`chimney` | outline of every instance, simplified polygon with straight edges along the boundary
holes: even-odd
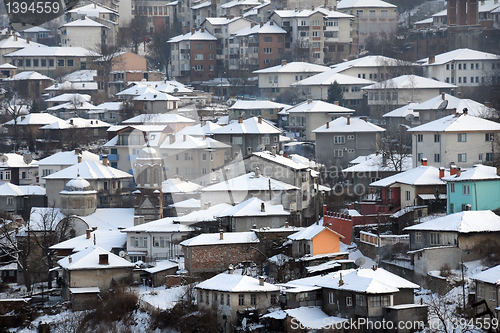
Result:
[[[282,67],[283,66],[287,65],[287,62],[284,58],[281,63]]]
[[[243,123],[243,118],[240,116],[238,119],[238,123]]]
[[[277,148],[274,144],[271,148],[272,152],[272,155],[275,156],[276,156],[277,150]]]
[[[463,114],[467,115],[468,113],[468,109],[466,108],[463,109]]]
[[[234,270],[234,269],[232,264],[231,263],[228,267],[229,274],[233,274]]]
[[[444,177],[445,175],[445,169],[444,167],[440,167],[439,170],[439,177],[440,179]]]
[[[344,284],[344,282],[342,278],[342,273],[340,273],[339,283],[338,281],[339,286],[343,286]]]
[[[108,166],[108,155],[102,155],[102,163],[104,166]]]
[[[373,265],[372,268],[373,271],[376,271],[377,269],[377,265]]]
[[[253,28],[256,24],[257,23],[253,22],[251,24],[251,28]]]
[[[92,226],[92,231],[93,231],[97,230],[97,226]]]
[[[255,178],[259,178],[260,174],[260,169],[261,168],[257,167],[255,169],[254,176],[255,174]]]
[[[85,20],[86,16],[85,18],[85,14],[82,14],[81,16],[81,20]]]
[[[269,22],[270,26],[274,25],[274,23],[275,22],[271,21]]]
[[[450,167],[450,176],[456,175],[457,171],[457,166],[453,164],[451,164]]]
[[[223,240],[223,229],[220,229],[220,240]]]
[[[326,129],[329,129],[329,122],[326,122]]]
[[[90,239],[92,230],[91,229],[87,229],[86,232],[86,239]]]
[[[289,228],[289,223],[287,220],[285,223],[285,228]]]
[[[80,153],[77,157],[78,161],[78,163],[81,163],[82,161],[82,156]]]
[[[103,254],[99,254],[99,265],[107,265],[109,264],[108,255],[107,253]]]
[[[70,255],[68,258],[69,263],[72,263],[72,258]]]
[[[204,33],[205,31],[204,27],[203,29],[202,27],[200,30],[201,33]]]
[[[262,118],[260,115],[258,118],[258,123],[261,124],[262,124]]]
[[[263,201],[261,204],[261,212],[265,212],[265,204]]]
[[[347,119],[347,125],[350,125],[350,117],[348,114]]]
[[[262,22],[260,22],[260,27],[263,27],[264,23]]]
[[[460,177],[461,175],[461,169],[459,166],[456,170],[456,177]]]
[[[444,99],[445,101],[445,95],[444,91],[441,95],[443,101]]]
[[[259,284],[260,286],[264,286],[264,280],[265,280],[263,276],[260,276],[259,279]]]
[[[183,142],[187,141],[186,140],[186,135],[183,135]]]
[[[432,56],[429,56],[428,60],[428,64],[432,64],[435,63],[435,55],[430,55]]]
[[[307,102],[309,104],[310,104],[314,101],[312,99],[308,99]]]
[[[360,116],[359,118],[365,121],[366,123],[367,121],[367,116]]]
[[[382,155],[382,166],[385,167],[387,166],[387,152],[383,152]]]
[[[471,211],[471,205],[469,204],[467,204],[465,208],[465,211]]]
[[[334,101],[334,105],[339,106],[339,101]]]
[[[71,126],[72,124],[73,126],[73,119],[71,119],[69,121]]]
[[[195,33],[196,29],[194,28],[191,29],[191,34],[193,35]]]
[[[31,38],[26,38],[27,45],[28,44],[30,44],[31,40]]]
[[[422,158],[421,163],[422,166],[427,166],[428,165],[427,158]]]

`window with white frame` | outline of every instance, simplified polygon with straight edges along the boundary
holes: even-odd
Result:
[[[343,150],[341,149],[337,149],[335,150],[334,151],[334,157],[342,157],[343,155]]]
[[[466,142],[467,140],[467,134],[465,133],[459,133],[458,136],[458,142]]]
[[[417,142],[423,142],[423,134],[417,134]]]
[[[440,233],[432,232],[430,234],[430,244],[433,245],[440,245],[441,243],[441,237]]]
[[[417,243],[421,243],[422,241],[422,233],[420,231],[416,231],[418,232],[415,232],[415,242]]]
[[[13,206],[14,204],[14,198],[12,197],[7,197],[7,205],[9,206]]]
[[[329,304],[334,304],[335,302],[334,294],[333,292],[329,292]]]
[[[270,138],[268,137],[262,137],[262,144],[266,145],[270,144]]]
[[[203,60],[203,54],[195,54],[195,60]]]
[[[467,162],[467,154],[465,153],[462,153],[458,154],[458,162]]]
[[[337,144],[344,144],[345,142],[345,136],[341,136],[343,135],[339,136],[334,136],[334,143]]]
[[[232,143],[238,145],[242,145],[242,137],[233,137],[232,139]]]
[[[352,303],[352,297],[348,297],[350,296],[346,297],[346,306],[350,306],[354,305]]]
[[[463,195],[470,195],[470,185],[463,185]]]

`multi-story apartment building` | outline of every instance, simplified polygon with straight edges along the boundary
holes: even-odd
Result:
[[[69,47],[88,47],[95,48],[101,45],[109,45],[107,37],[109,34],[109,28],[106,26],[84,16],[80,17],[82,18],[62,25],[59,29],[61,32],[61,45]]]
[[[351,54],[356,54],[360,51],[364,50],[366,39],[373,36],[378,39],[392,39],[395,35],[398,25],[398,12],[396,6],[380,0],[367,1],[361,0],[343,0],[338,5],[337,10],[347,14],[354,15],[353,28],[351,34],[353,40],[352,45]]]
[[[172,75],[178,79],[191,82],[196,81],[207,81],[216,77],[217,70],[216,51],[216,46],[217,38],[203,28],[197,30],[192,28],[191,32],[171,38],[168,42],[171,44],[171,59],[172,63],[171,67]]]

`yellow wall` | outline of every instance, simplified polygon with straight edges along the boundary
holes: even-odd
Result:
[[[313,255],[324,254],[329,253],[340,252],[340,240],[339,236],[335,233],[327,229],[325,229],[313,238]]]

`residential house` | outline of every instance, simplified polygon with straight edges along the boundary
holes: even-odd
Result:
[[[239,318],[242,314],[252,312],[262,314],[269,308],[278,306],[279,302],[280,288],[272,284],[265,282],[264,277],[259,277],[259,279],[244,275],[233,274],[231,268],[229,273],[222,273],[200,283],[196,287],[198,309],[217,309],[217,316],[225,331],[230,332],[234,332],[236,327],[239,323]]]
[[[38,161],[36,164],[38,167],[38,174],[41,175],[39,181],[40,186],[45,187],[45,181],[44,177],[78,163],[82,161],[93,161],[100,162],[100,156],[90,152],[83,148],[81,150],[77,149],[70,151],[65,151],[59,152]]]
[[[61,83],[57,82],[53,85],[46,88],[45,90],[49,95],[50,97],[54,97],[61,94],[69,93],[93,95],[98,92],[98,86],[97,82],[78,81],[64,81]],[[90,74],[87,76],[91,76],[90,81],[92,81],[95,75]],[[69,73],[63,77],[68,77]],[[84,71],[91,71],[89,70],[81,70]]]
[[[171,70],[172,76],[181,80],[188,82],[196,82],[207,81],[217,77],[216,43],[218,39],[203,28],[196,30],[193,28],[191,32],[171,38],[168,42],[171,46],[172,59]]]
[[[282,60],[280,65],[258,70],[253,72],[254,74],[258,74],[259,80],[258,85],[262,96],[266,96],[270,99],[277,96],[281,93],[292,88],[292,84],[315,75],[329,70],[329,67],[303,62],[295,62],[287,63],[286,60]],[[270,118],[264,117],[267,119],[272,119]]]
[[[210,16],[211,16],[212,10],[214,10],[215,9],[211,2],[212,1],[198,1],[198,2],[190,7],[191,12],[192,10],[192,15],[196,27],[201,26],[204,21]]]
[[[348,162],[359,156],[364,156],[372,153],[378,150],[380,146],[381,135],[386,130],[367,121],[365,117],[348,117],[340,117],[334,120],[326,122],[327,123],[311,131],[316,135],[316,160],[327,165],[347,165]]]
[[[212,135],[212,131],[221,127],[221,126],[211,121],[202,121],[201,123],[191,126],[186,126],[176,133],[178,137],[182,137],[184,135],[188,135],[193,137],[200,138],[207,137]]]
[[[128,261],[93,244],[84,250],[61,259],[57,263],[62,269],[62,280],[63,286],[61,292],[62,299],[71,301],[72,309],[76,311],[94,307],[98,299],[97,294],[104,292],[115,283],[132,282],[132,271],[135,265]]]
[[[61,170],[44,177],[45,179],[48,201],[51,204],[55,204],[55,207],[61,207],[61,197],[60,193],[68,181],[79,175],[91,184],[92,188],[97,191],[97,206],[107,208],[130,206],[133,176],[127,173],[106,165],[108,160],[104,158],[102,163],[95,161],[84,161]]]
[[[44,94],[44,90],[51,85],[53,81],[51,78],[41,74],[35,71],[24,71],[10,77],[6,78],[3,81],[6,87],[10,87],[14,91],[18,92],[19,96],[27,99],[40,98]]]
[[[301,141],[315,141],[316,137],[315,133],[313,131],[327,122],[329,122],[341,117],[351,116],[356,111],[339,105],[338,102],[333,104],[319,100],[308,99],[308,100],[288,108],[284,111],[288,114],[288,124],[287,128],[292,137],[296,138]]]
[[[263,117],[252,117],[244,120],[241,116],[237,122],[232,122],[227,125],[212,131],[213,138],[216,140],[231,146],[225,160],[229,161],[233,159],[233,157],[245,155],[248,152],[252,151],[271,150],[271,146],[279,144],[279,135],[282,131],[261,118]]]
[[[192,126],[195,120],[185,117],[180,114],[172,113],[166,113],[163,112],[159,113],[152,113],[142,114],[128,119],[123,121],[122,124],[128,126],[140,125],[144,125],[169,126],[173,131],[173,133],[176,133],[186,126]]]
[[[404,229],[410,236],[410,249],[411,261],[414,266],[414,272],[425,276],[429,271],[436,270],[441,270],[442,268],[459,269],[462,262],[482,259],[483,255],[479,249],[482,246],[498,244],[498,238],[500,230],[500,217],[491,211],[487,210],[485,211],[464,211],[436,218],[432,220],[417,224]]]
[[[500,62],[498,55],[490,53],[478,51],[466,48],[461,48],[452,51],[435,55],[418,61],[423,67],[425,77],[437,79],[442,82],[450,83],[455,85],[461,89],[467,87],[476,87],[493,82],[496,78],[493,74],[496,68],[500,68]]]
[[[93,60],[100,55],[93,51],[80,47],[38,47],[36,48],[26,48],[4,55],[12,64],[18,67],[19,71],[37,71],[42,74],[54,78],[58,77],[64,74],[72,72],[78,69],[87,69],[87,65],[90,65]]]
[[[160,114],[177,108],[178,98],[165,93],[156,91],[150,88],[150,90],[134,98],[133,99],[134,108],[142,114]]]
[[[169,259],[175,259],[181,255],[179,244],[182,240],[186,239],[188,234],[194,230],[191,227],[181,224],[173,222],[173,218],[169,217],[133,226],[122,230],[121,232],[126,234],[126,248],[129,260],[132,262],[142,261],[147,262]]]
[[[119,124],[124,120],[125,112],[123,109],[124,103],[122,102],[105,102],[96,106],[96,109],[90,112],[89,111],[89,115],[90,119],[94,119],[98,120],[105,121],[112,124]]]
[[[285,50],[285,39],[286,31],[279,26],[273,20],[259,24],[251,23],[251,26],[236,31],[234,35],[236,44],[234,48],[230,46],[229,51],[229,56],[235,59],[234,65],[229,64],[229,69],[240,70],[254,70],[263,69],[281,63]]]
[[[4,214],[13,215],[21,215],[26,221],[29,217],[29,213],[32,206],[41,207],[47,207],[47,201],[45,189],[39,186],[31,185],[23,185],[19,186],[11,183],[3,183],[0,187],[0,209]]]
[[[392,4],[379,0],[367,2],[359,0],[343,0],[337,4],[337,10],[342,13],[349,14],[354,16],[354,20],[351,33],[352,43],[351,54],[356,54],[365,49],[366,39],[372,36],[379,39],[390,39],[394,37],[396,32],[399,20],[399,14],[396,6]]]
[[[8,153],[0,155],[0,185],[7,183],[11,183],[15,185],[34,185],[38,183],[38,168],[36,164],[37,160],[32,160],[31,155],[28,154],[24,156],[19,154],[11,153]]]
[[[499,280],[500,272],[500,266],[497,265],[478,273],[474,274],[471,278],[475,283],[475,296],[475,302],[485,301],[485,307],[476,308],[476,315],[479,309],[488,311],[496,316],[498,315],[499,308],[498,291]],[[472,294],[470,291],[468,295]]]
[[[383,114],[398,107],[405,105],[409,102],[421,103],[442,93],[451,93],[452,89],[456,88],[455,85],[435,80],[414,75],[403,75],[385,81],[376,83],[372,85],[361,88],[368,93],[368,105],[370,109],[370,114],[374,117],[379,117]]]
[[[258,5],[250,9],[243,13],[243,17],[244,17],[254,22],[265,22],[269,18],[269,14],[271,9],[271,2],[261,1],[262,2]]]
[[[110,33],[110,28],[107,26],[97,22],[85,16],[81,16],[81,18],[64,24],[59,29],[61,33],[61,46],[68,47],[98,47],[104,45],[112,45],[107,39],[107,37]]]
[[[374,81],[338,73],[336,69],[331,69],[324,72],[304,79],[292,84],[294,86],[301,90],[307,97],[316,100],[326,100],[328,97],[328,90],[330,87],[335,82],[340,85],[343,93],[344,106],[349,107],[355,110],[361,110],[364,98],[361,88],[374,83]]]
[[[209,202],[201,207],[201,210],[197,210],[185,215],[176,217],[174,219],[174,223],[178,223],[192,227],[204,233],[212,233],[219,232],[221,228],[227,231],[231,230],[231,225],[221,225],[222,220],[218,218],[219,215],[234,206],[224,203],[212,205]]]
[[[212,180],[211,174],[213,169],[220,167],[224,164],[226,151],[231,146],[210,138],[199,138],[188,135],[181,135],[177,136],[173,136],[165,140],[159,147],[159,151],[164,162],[165,178],[178,177],[182,177],[187,181],[195,182],[201,185],[209,184]],[[176,140],[172,142],[169,140]]]
[[[413,127],[421,124],[419,112],[415,111],[414,107],[420,104],[417,103],[409,103],[403,106],[382,115],[383,120],[384,119],[386,124],[386,128],[389,132],[396,133],[401,130],[401,126],[407,125],[405,126]]]
[[[313,256],[325,254],[337,253],[340,252],[340,239],[344,239],[344,236],[327,227],[320,225],[314,224],[287,237],[292,241],[292,254],[294,257]]]
[[[164,201],[163,207],[168,207],[168,206],[191,198],[195,199],[199,199],[200,195],[199,190],[203,187],[195,183],[184,180],[184,178],[175,177],[166,179],[162,184],[162,189]]]
[[[87,94],[71,93],[65,93],[46,99],[45,102],[47,103],[47,107],[51,107],[63,104],[69,102],[73,101],[76,102],[91,102],[91,96]]]
[[[227,17],[233,16],[234,17],[242,16],[245,12],[257,6],[261,5],[261,2],[257,0],[234,0],[220,5],[220,9],[223,15]]]
[[[186,240],[180,243],[185,259],[185,268],[191,275],[195,274],[213,272],[220,272],[226,270],[230,264],[235,265],[241,262],[256,261],[261,255],[255,247],[260,241],[254,232],[233,232],[225,233],[221,231],[220,233],[205,233]]]
[[[24,39],[28,40],[29,39],[35,43],[41,43],[43,44],[49,38],[53,36],[50,36],[51,33],[49,29],[46,29],[40,26],[35,26],[28,29],[19,32]]]
[[[469,209],[473,211],[486,210],[495,210],[500,208],[500,203],[495,194],[500,192],[500,177],[498,168],[484,165],[475,165],[470,169],[442,179],[446,181],[447,189],[447,214],[451,214]]]
[[[444,169],[426,165],[427,161],[424,159],[422,165],[405,171],[376,181],[370,184],[370,187],[380,188],[380,194],[379,199],[381,206],[377,209],[381,212],[389,211],[394,212],[409,206],[418,206],[429,203],[429,200],[437,200],[440,206],[444,206],[446,197],[446,183],[443,179],[447,173]]]
[[[414,165],[423,158],[428,158],[430,165],[437,166],[454,164],[462,169],[471,167],[476,164],[491,163],[495,153],[495,147],[493,143],[500,130],[500,126],[498,123],[468,114],[468,110],[464,109],[463,113],[458,113],[447,116],[413,128],[408,130],[412,135],[412,155],[417,158],[413,161]]]
[[[169,217],[183,216],[193,212],[201,210],[201,201],[198,199],[191,198],[185,200],[173,203],[165,207],[164,216]],[[165,198],[164,201],[165,203]]]
[[[66,103],[61,104],[47,108],[47,112],[65,120],[68,120],[73,117],[86,118],[86,119],[90,118],[89,113],[97,109],[93,104],[92,104],[83,100],[72,100]]]
[[[42,126],[40,129],[44,131],[44,138],[51,141],[53,143],[58,143],[59,148],[77,145],[83,145],[102,140],[107,139],[107,129],[111,127],[111,125],[103,121],[91,119],[86,119],[75,117],[77,118],[71,118],[65,121],[63,120],[47,125]]]
[[[0,43],[0,63],[2,64],[7,63],[11,63],[10,59],[3,57],[7,54],[23,49],[27,47],[37,47],[43,48],[48,46],[34,42],[29,39],[20,38],[14,33],[13,35],[1,40]]]
[[[17,67],[9,63],[5,63],[1,65],[0,66],[0,72],[1,78],[7,78],[11,77],[15,75],[17,71]]]
[[[17,137],[18,140],[26,140],[28,144],[34,144],[34,140],[43,138],[43,132],[39,127],[63,120],[59,118],[48,113],[29,113],[31,114],[21,115],[3,124],[7,129],[9,137]]]
[[[272,330],[278,327],[285,327],[286,332],[295,331],[301,327],[305,327],[316,330],[329,330],[342,331],[343,325],[347,325],[348,320],[337,316],[329,316],[318,306],[301,306],[296,308],[281,310],[277,310],[261,316],[261,321],[268,330]],[[308,290],[313,289],[322,290],[319,287],[304,287]],[[298,296],[303,298],[304,292],[297,292]],[[286,295],[294,296],[290,291]]]
[[[263,101],[241,100],[237,100],[228,110],[229,119],[232,120],[241,118],[246,119],[253,117],[263,117],[264,119],[276,122],[278,118],[278,113],[282,110],[291,107],[288,105],[271,101],[261,100]]]
[[[224,211],[217,216],[221,223],[222,226],[229,226],[232,232],[238,232],[251,231],[252,229],[269,228],[278,228],[284,225],[291,214],[283,209],[282,205],[273,205],[258,198],[254,197],[240,203]]]

